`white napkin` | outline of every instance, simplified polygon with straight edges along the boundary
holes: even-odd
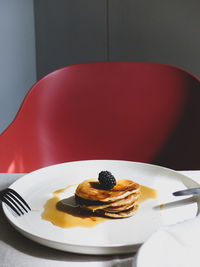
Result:
[[[156,267],[200,267],[200,215],[198,217],[191,219],[185,221],[174,225],[162,227],[156,232],[143,244],[138,253],[137,258],[137,267],[145,267],[149,266]]]

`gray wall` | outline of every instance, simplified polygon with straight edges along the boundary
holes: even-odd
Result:
[[[171,64],[185,69],[200,77],[200,0],[163,0],[109,0],[110,14],[110,56],[111,60],[120,60],[147,61]]]
[[[185,69],[200,77],[200,0],[169,0],[165,1],[155,0],[60,0],[35,0],[37,59],[37,73],[39,78],[53,70],[63,66],[82,62],[107,60],[116,61],[150,61],[171,64]]]
[[[36,65],[35,46],[34,23],[33,0],[0,0],[0,133],[4,130],[13,119],[25,95],[32,85],[36,80]]]
[[[199,14],[200,6],[200,0],[170,0],[166,1],[154,0],[39,0],[0,0],[0,127],[0,133],[12,121],[26,93],[36,80],[36,68],[37,70],[37,79],[58,68],[75,63],[98,61],[150,61],[171,64],[185,69],[200,77],[200,18]],[[35,36],[34,33],[34,22],[35,24]]]
[[[40,78],[46,74],[60,67],[76,63],[92,61],[101,61],[106,60],[107,52],[106,31],[107,24],[106,7],[106,0],[35,0],[35,7],[36,33],[37,55],[37,70],[38,78]]]

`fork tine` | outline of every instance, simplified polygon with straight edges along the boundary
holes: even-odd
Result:
[[[3,202],[4,202],[15,212],[20,216],[21,215],[18,211],[12,204],[12,203],[9,202],[5,197],[4,195],[2,198],[1,198]]]
[[[14,190],[10,188],[8,188],[8,192],[13,194],[14,195],[23,202],[26,207],[30,210],[32,209],[30,207],[25,200]]]
[[[14,196],[16,195],[12,194],[9,190],[7,191],[5,197],[6,195],[13,204],[14,204],[13,200],[15,200],[21,207],[24,211],[28,212],[28,211],[20,201],[21,199],[20,200],[16,197]]]
[[[13,198],[12,194],[11,197],[7,192],[4,196],[4,198],[5,198],[16,207],[21,214],[25,214],[24,213],[21,209],[17,204]]]

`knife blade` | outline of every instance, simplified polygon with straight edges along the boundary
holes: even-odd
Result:
[[[171,193],[175,196],[179,196],[190,195],[195,195],[200,194],[200,187],[196,188],[194,188],[186,189],[178,191]]]

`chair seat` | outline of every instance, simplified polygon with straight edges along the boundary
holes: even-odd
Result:
[[[197,149],[200,149],[200,129],[196,114],[200,111],[198,100],[200,96],[200,85],[199,80],[187,72],[176,67],[155,63],[113,62],[99,62],[95,63],[87,63],[74,65],[59,69],[49,74],[36,83],[27,94],[15,119],[0,137],[0,172],[29,172],[53,164],[72,161],[94,159],[113,159],[137,161],[157,164],[177,169],[200,168],[200,161],[197,157]]]

